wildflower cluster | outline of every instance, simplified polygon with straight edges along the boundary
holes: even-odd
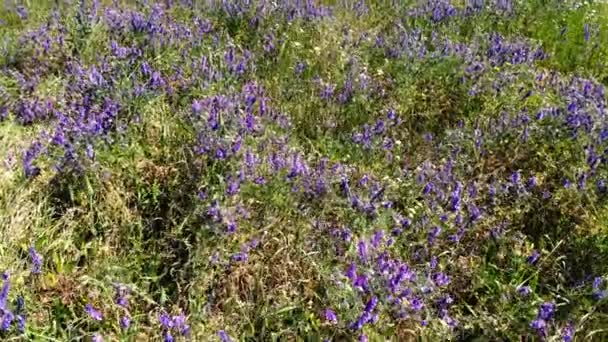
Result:
[[[0,130],[19,132],[6,149],[7,192],[21,191],[42,218],[0,219],[0,224],[28,222],[11,243],[36,240],[36,246],[16,253],[6,267],[15,271],[20,289],[32,303],[27,316],[23,297],[8,298],[13,279],[5,272],[0,297],[0,337],[57,335],[61,338],[190,340],[311,339],[405,340],[420,335],[436,340],[483,337],[499,340],[590,337],[605,323],[606,276],[608,272],[605,219],[608,194],[608,126],[606,122],[606,25],[594,16],[599,5],[579,8],[566,1],[432,0],[409,3],[362,1],[325,6],[316,1],[226,1],[204,4],[192,1],[126,3],[81,1],[44,7],[7,6],[0,30],[7,35],[0,47]],[[563,38],[562,21],[568,21],[571,39],[557,44],[551,33]],[[12,208],[1,200],[0,214]]]

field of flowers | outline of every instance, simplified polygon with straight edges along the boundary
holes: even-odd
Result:
[[[4,0],[0,6],[0,273],[0,340],[14,341],[608,341],[608,108],[608,4],[600,1],[545,0],[496,0],[322,1],[305,0],[159,1],[90,0],[28,1]]]

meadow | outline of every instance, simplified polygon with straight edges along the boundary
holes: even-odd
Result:
[[[608,5],[605,1],[541,0],[473,0],[331,1],[296,0],[166,1],[86,0],[30,1],[2,0],[0,12],[0,340],[13,341],[608,341],[608,131],[606,87],[608,83]]]

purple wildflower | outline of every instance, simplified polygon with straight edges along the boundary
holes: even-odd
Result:
[[[228,221],[227,227],[227,231],[228,233],[232,233],[236,232],[237,228],[237,225],[235,221],[233,220],[229,222]]]
[[[450,277],[444,273],[442,272],[438,272],[432,275],[433,282],[434,282],[436,286],[441,287],[448,285],[450,282]]]
[[[248,253],[244,251],[236,253],[233,255],[232,256],[232,260],[238,262],[243,262],[248,260]]]
[[[574,324],[571,322],[570,322],[565,326],[563,328],[561,334],[562,338],[564,342],[569,342],[573,341],[574,336],[575,332]]]
[[[39,254],[33,246],[29,248],[29,254],[32,264],[32,273],[35,274],[40,274],[43,261],[43,257]]]
[[[24,299],[21,295],[17,297],[16,303],[16,307],[15,312],[18,313],[22,312],[24,308]]]
[[[421,299],[417,298],[412,298],[414,299],[410,300],[410,307],[413,311],[417,312],[421,310],[424,306],[424,305]]]
[[[17,323],[16,321],[18,331],[20,332],[24,332],[25,330],[26,319],[25,318],[23,315],[17,315],[16,318]]]
[[[0,309],[4,309],[5,308],[8,295],[10,288],[10,283],[9,274],[6,270],[2,275],[2,278],[4,281],[2,289],[0,293]]]
[[[516,171],[512,173],[510,179],[512,184],[514,185],[518,185],[521,179],[521,175],[520,171]]]
[[[603,282],[603,278],[601,277],[595,277],[593,282],[592,286],[594,290],[597,290],[602,286]]]
[[[0,330],[3,331],[8,331],[13,321],[14,317],[13,313],[10,311],[6,310],[2,310],[1,312],[3,311],[2,320],[0,323]]]
[[[540,253],[536,250],[535,249],[531,255],[527,257],[527,262],[532,265],[535,265],[538,261],[540,257]]]
[[[384,232],[380,230],[379,230],[375,232],[370,241],[373,247],[377,249],[381,241],[384,236]]]
[[[600,193],[606,193],[608,189],[608,187],[606,181],[607,180],[601,179],[597,181],[597,188]]]
[[[297,62],[295,67],[294,68],[294,72],[297,74],[295,75],[300,75],[304,72],[306,68],[306,64],[302,62]]]
[[[232,340],[229,336],[224,330],[220,330],[219,332],[218,330],[218,335],[220,339],[221,342],[232,342]]]
[[[365,241],[361,240],[358,244],[358,252],[359,256],[363,262],[367,262],[367,245]]]
[[[203,102],[201,101],[194,100],[191,106],[193,113],[198,114],[199,114],[202,112],[203,108]]]
[[[461,207],[461,201],[460,192],[455,190],[456,191],[453,191],[450,197],[450,210],[455,212],[460,211]]]
[[[118,285],[115,289],[116,291],[116,304],[124,308],[128,308],[129,304],[127,294],[128,294],[128,290],[126,287]]]
[[[125,330],[129,328],[131,323],[131,320],[129,316],[122,316],[120,319],[120,325],[123,330]]]
[[[85,306],[85,310],[91,318],[95,320],[100,321],[103,319],[101,312],[94,308],[91,304],[88,304]]]
[[[365,312],[370,313],[374,310],[378,302],[378,298],[376,296],[372,296],[368,301],[364,309]]]
[[[179,332],[182,336],[186,336],[189,335],[190,331],[190,326],[187,324],[186,317],[182,312],[178,315],[173,317],[172,319],[174,328],[179,331]]]
[[[537,183],[537,180],[535,176],[531,176],[528,180],[526,185],[528,188],[532,188],[536,187]]]
[[[478,207],[474,205],[470,205],[469,209],[470,219],[472,222],[478,220],[481,216],[481,212]]]
[[[555,304],[550,302],[546,302],[546,303],[541,304],[538,314],[538,318],[542,319],[546,321],[550,320],[553,318],[556,306],[555,305]]]
[[[333,323],[337,323],[337,318],[336,314],[332,309],[328,308],[326,308],[324,313],[325,319],[329,322]]]
[[[425,186],[423,190],[423,192],[425,195],[429,195],[431,192],[433,188],[433,183],[429,182],[425,185]]]
[[[165,312],[161,312],[159,316],[159,321],[162,327],[166,329],[171,329],[174,327],[174,323],[170,316]]]
[[[601,288],[604,282],[602,277],[596,277],[593,282],[593,291],[592,295],[595,300],[600,300],[604,298],[608,295],[608,291],[606,290],[602,290]]]
[[[598,291],[593,291],[593,299],[597,300],[601,300],[607,297],[608,295],[608,290],[596,290]]]
[[[28,12],[26,8],[23,6],[20,5],[16,7],[16,11],[21,21],[22,20],[27,20],[28,16]]]
[[[166,342],[174,342],[174,338],[170,331],[169,330],[165,330],[163,333],[163,341]]]
[[[535,330],[539,336],[544,337],[547,335],[547,330],[546,332],[547,325],[545,320],[538,318],[537,318],[530,323],[530,327]]]
[[[362,291],[367,292],[369,289],[368,281],[368,277],[365,275],[359,275],[354,279],[353,286],[361,289]]]
[[[439,226],[436,226],[431,229],[431,230],[428,234],[428,235],[427,239],[429,244],[433,244],[437,237],[441,234],[442,230]]]
[[[356,266],[354,262],[352,262],[349,266],[347,270],[346,275],[349,279],[353,280],[356,276]]]
[[[528,296],[531,292],[531,288],[528,286],[520,286],[517,288],[517,292],[522,296]]]

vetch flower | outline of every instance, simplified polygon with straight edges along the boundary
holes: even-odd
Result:
[[[410,307],[413,311],[417,312],[421,310],[424,306],[424,305],[421,299],[417,298],[412,298],[414,299],[410,300]]]
[[[570,322],[565,326],[564,326],[561,333],[562,339],[565,342],[569,342],[573,341],[574,336],[575,332],[574,324],[571,322]]]
[[[384,232],[380,230],[379,230],[375,232],[370,240],[370,242],[375,249],[377,249],[378,248],[381,241],[384,236]]]
[[[14,316],[12,312],[8,310],[2,310],[0,313],[3,312],[2,316],[2,320],[0,323],[0,330],[4,331],[8,331],[10,328],[14,318]]]
[[[127,288],[123,286],[118,285],[115,287],[116,295],[115,300],[117,305],[118,305],[124,308],[128,308],[129,304],[127,294],[128,296],[128,290]]]
[[[368,301],[365,306],[364,311],[370,313],[374,310],[378,302],[378,298],[376,296],[372,296]]]
[[[25,330],[26,319],[25,318],[23,315],[17,315],[16,318],[17,323],[16,321],[18,331],[20,332],[24,332]]]
[[[531,255],[526,258],[528,259],[526,259],[529,264],[534,265],[537,263],[540,257],[540,253],[536,250],[535,249]]]
[[[434,226],[428,234],[427,239],[427,240],[429,244],[433,244],[439,235],[441,234],[442,230],[439,226],[435,226],[435,228]]]
[[[129,328],[131,323],[131,320],[129,316],[122,316],[120,319],[120,325],[123,330],[125,330]]]
[[[17,297],[16,303],[16,307],[15,312],[17,313],[21,313],[24,309],[24,299],[21,295]]]
[[[40,274],[43,261],[43,257],[36,251],[34,247],[30,247],[29,250],[29,254],[32,264],[32,273],[35,274]]]
[[[516,171],[512,173],[510,179],[512,184],[514,185],[518,185],[521,179],[521,175],[520,171]]]
[[[442,272],[438,272],[432,275],[432,279],[436,286],[441,287],[448,285],[450,282],[450,277],[444,273]]]
[[[3,272],[2,277],[3,281],[4,281],[2,289],[0,293],[0,309],[4,309],[6,306],[7,299],[10,288],[10,283],[9,274],[7,271]]]
[[[369,290],[368,281],[368,276],[364,275],[357,275],[353,282],[353,286],[358,288],[363,291],[366,292]]]
[[[528,286],[520,286],[517,288],[517,292],[522,296],[528,296],[531,292],[531,288]]]
[[[547,325],[545,320],[539,318],[534,320],[530,323],[530,327],[535,330],[539,336],[543,337],[547,336],[547,330],[546,332]]]
[[[163,335],[163,342],[174,342],[174,338],[170,331],[169,330],[165,330],[162,335]]]
[[[326,308],[324,314],[326,320],[331,323],[337,323],[337,318],[336,314],[332,309],[328,308]]]
[[[354,262],[351,262],[345,274],[349,279],[354,280],[357,275],[356,272],[356,266]]]
[[[187,323],[186,321],[186,317],[182,312],[178,315],[173,317],[172,319],[174,328],[183,336],[185,336],[189,335],[190,331],[190,327]]]
[[[218,335],[220,339],[221,342],[232,342],[232,340],[229,336],[224,330],[220,330],[219,332],[218,330]]]
[[[361,240],[358,244],[358,252],[359,256],[364,263],[367,262],[367,246],[365,241]]]
[[[526,186],[530,189],[536,187],[537,183],[537,180],[535,176],[531,176],[528,180]]]
[[[244,251],[240,251],[242,252],[235,253],[232,257],[232,261],[233,260],[237,262],[244,262],[248,260],[248,253]]]
[[[604,282],[602,277],[595,277],[593,282],[592,286],[594,290],[597,290],[602,286],[603,282]]]
[[[551,320],[553,317],[555,310],[556,307],[554,303],[550,302],[546,302],[546,303],[541,304],[538,314],[538,318],[542,319],[546,321]]]
[[[94,308],[91,304],[87,304],[85,307],[85,311],[88,313],[91,318],[95,320],[100,321],[103,319],[101,312]]]
[[[437,307],[441,309],[442,310],[447,310],[448,307],[452,304],[454,300],[453,299],[450,295],[446,295],[442,297],[437,301]]]
[[[599,192],[603,194],[607,192],[608,188],[606,181],[607,180],[601,179],[597,181],[597,188]]]
[[[159,321],[162,327],[166,329],[171,329],[174,327],[174,323],[170,316],[165,312],[161,312],[159,315]]]
[[[470,216],[470,220],[473,222],[477,220],[481,217],[481,212],[478,207],[474,205],[470,205],[468,208]]]
[[[604,282],[603,278],[601,277],[596,277],[593,282],[593,291],[592,295],[595,300],[600,300],[606,298],[608,295],[608,290],[602,290],[601,288]]]
[[[233,220],[232,220],[228,222],[227,227],[227,231],[228,233],[232,233],[236,232],[237,228],[237,225],[235,221]]]
[[[294,72],[297,74],[295,75],[300,75],[304,72],[306,68],[306,64],[300,61],[301,62],[297,62],[295,67],[294,68]]]
[[[433,183],[429,182],[425,185],[425,186],[423,190],[423,192],[425,195],[429,195],[433,188]]]
[[[194,114],[199,114],[202,112],[203,108],[203,103],[202,101],[194,100],[192,103],[191,108]]]
[[[436,268],[438,264],[438,260],[436,256],[432,256],[430,262],[430,267],[432,270]]]
[[[27,20],[28,16],[28,12],[26,8],[23,6],[20,5],[16,7],[16,11],[21,21],[22,20]]]
[[[450,210],[455,212],[460,211],[461,207],[461,201],[460,192],[455,190],[454,190],[451,195],[450,198],[450,207],[449,205]]]

